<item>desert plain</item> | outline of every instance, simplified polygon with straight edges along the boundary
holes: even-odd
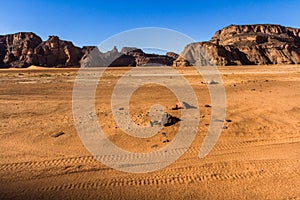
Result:
[[[0,72],[0,199],[300,199],[300,65],[270,65],[268,66],[244,66],[218,67],[223,80],[226,93],[226,118],[221,136],[212,150],[205,158],[199,159],[198,154],[211,121],[211,102],[207,86],[201,77],[193,67],[177,67],[176,70],[185,76],[197,95],[200,119],[196,137],[189,149],[177,161],[158,171],[138,174],[119,171],[111,168],[96,160],[87,150],[78,136],[74,123],[72,109],[72,94],[74,83],[78,69],[49,69],[39,68],[19,69],[5,69]],[[172,142],[181,123],[162,128],[165,134],[161,132],[152,137],[143,139],[130,137],[120,130],[113,118],[111,110],[111,94],[118,80],[131,68],[127,67],[108,68],[100,79],[96,94],[96,112],[99,123],[110,140],[121,148],[134,152],[149,152],[156,151]],[[141,126],[150,123],[147,114],[151,105],[158,102],[164,106],[167,112],[180,118],[180,110],[172,110],[177,101],[176,96],[165,87],[150,84],[142,87],[135,92],[130,101],[130,111],[133,121]]]

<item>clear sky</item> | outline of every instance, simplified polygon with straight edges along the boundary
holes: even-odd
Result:
[[[139,0],[135,1],[131,0],[116,1],[103,0],[43,0],[1,0],[0,23],[0,35],[24,31],[34,32],[46,40],[49,35],[58,35],[61,39],[70,40],[76,45],[80,46],[85,45],[97,45],[102,41],[113,35],[133,28],[150,27],[161,27],[175,30],[183,33],[191,37],[197,41],[205,41],[210,39],[216,31],[231,24],[250,24],[267,23],[278,24],[300,28],[300,1],[296,0],[227,0],[219,1],[215,0],[197,1],[155,0],[147,1]]]

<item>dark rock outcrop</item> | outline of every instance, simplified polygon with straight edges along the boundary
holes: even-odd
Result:
[[[166,55],[167,56],[176,60],[179,56],[177,53],[171,52],[167,52]]]
[[[104,53],[100,52],[100,50],[95,46],[91,46],[93,47],[83,47],[84,56],[82,58],[80,62],[82,68],[83,67],[104,67],[113,66],[117,67],[124,66],[135,66],[135,60],[133,56],[130,56],[123,53],[120,53],[116,47],[109,51]]]
[[[145,56],[139,56],[135,58],[136,60],[137,66],[155,66],[159,65],[166,66],[172,66],[173,62],[175,59],[166,55],[148,54],[143,55]]]
[[[129,55],[123,54],[120,56],[108,65],[111,67],[115,67],[130,66],[136,66],[136,62],[135,57]]]
[[[189,44],[184,50],[179,58],[174,62],[173,66],[184,66],[188,63],[195,65],[209,65],[214,64],[223,66],[226,65],[251,65],[274,64],[300,64],[300,29],[286,27],[278,25],[231,25],[221,30],[217,31],[210,41]]]
[[[49,67],[79,67],[79,61],[84,54],[81,49],[73,45],[72,42],[60,40],[57,36],[50,36],[48,40],[44,42],[42,40],[40,37],[33,33],[28,32],[20,32],[22,33],[11,34],[0,36],[0,67],[27,67],[31,65],[35,65]]]
[[[193,43],[187,45],[180,55],[169,51],[166,55],[161,55],[145,53],[140,49],[133,47],[124,47],[120,53],[116,47],[105,53],[100,52],[97,47],[93,46],[80,48],[75,46],[72,42],[61,40],[56,36],[49,36],[48,40],[43,42],[41,38],[35,34],[30,32],[23,32],[5,35],[0,36],[0,68],[15,67],[27,67],[31,65],[35,65],[47,67],[77,67],[81,66],[86,67],[111,66],[133,66],[164,65],[170,66],[211,65],[251,65],[274,64],[300,64],[300,29],[286,27],[278,25],[273,25],[265,24],[263,25],[231,25],[216,32],[210,41]]]
[[[30,65],[31,65],[33,54],[34,56],[34,50],[42,41],[42,39],[34,33],[29,32],[27,33],[22,33],[10,34],[2,36],[0,36],[0,67],[26,67]]]
[[[35,65],[47,67],[79,67],[84,61],[87,57],[92,57],[93,62],[89,64],[93,66],[132,66],[155,65],[172,65],[174,60],[177,58],[177,54],[169,53],[167,55],[145,54],[141,49],[125,47],[120,53],[115,47],[113,50],[103,53],[96,49],[96,47],[86,47],[80,48],[73,45],[72,42],[61,40],[56,36],[49,36],[48,40],[43,42],[40,37],[33,33],[21,32],[22,33],[11,34],[0,36],[0,67],[27,67],[31,65]],[[91,58],[87,59],[91,61]]]
[[[87,55],[87,53],[81,61],[82,66],[85,67],[110,66],[108,67],[133,66],[157,66],[161,65],[164,66],[172,66],[174,61],[179,56],[176,54],[169,51],[166,55],[148,54],[144,52],[140,49],[132,47],[123,47],[120,53],[114,46],[113,50],[103,53],[98,50],[95,46],[94,49]]]
[[[37,46],[34,50],[34,55],[32,56],[31,63],[34,65],[49,67],[55,66],[70,67],[79,67],[79,62],[82,57],[84,54],[81,48],[74,46],[72,42],[60,40],[57,36],[49,36],[49,38],[47,41],[43,42]]]
[[[149,54],[144,52],[140,49],[133,47],[124,47],[126,48],[122,48],[121,53],[124,54],[110,65],[111,66],[153,66],[161,65],[166,66],[172,66],[174,61],[175,61],[178,56],[178,54],[171,52],[167,52],[167,54],[165,55]]]
[[[156,65],[166,65],[171,66],[176,58],[177,54],[171,53],[164,55],[148,54],[139,49],[131,47],[124,47],[120,53],[116,47],[115,47],[110,51],[103,53],[99,51],[97,47],[93,46],[85,46],[81,48],[74,46],[72,42],[61,40],[56,36],[49,36],[48,40],[43,42],[40,37],[33,33],[21,32],[22,33],[11,34],[0,36],[0,68],[17,67],[27,67],[31,65],[34,65],[46,67],[80,67],[81,65],[84,67],[113,66],[133,66]]]

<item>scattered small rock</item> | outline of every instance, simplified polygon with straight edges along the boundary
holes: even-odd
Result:
[[[156,120],[152,121],[154,122],[150,121],[150,127],[154,127],[152,126],[157,125],[161,126],[161,122],[160,122]]]
[[[227,119],[226,122],[230,122],[229,123],[233,121],[231,119]]]
[[[224,122],[224,120],[219,119],[215,119],[212,121],[217,122]]]
[[[189,103],[183,101],[182,103],[183,103],[185,109],[196,109],[197,107],[189,104]]]
[[[124,110],[124,108],[122,107],[120,108],[118,109],[120,110]]]
[[[55,133],[50,136],[56,138],[61,136],[65,134],[63,131],[62,131]]]
[[[173,110],[183,109],[183,103],[181,101],[177,101],[177,102],[174,108],[171,109]]]
[[[164,126],[170,126],[175,124],[180,121],[181,121],[180,119],[167,113],[164,113],[163,117],[162,118],[162,123],[160,123]]]
[[[209,82],[208,83],[209,85],[218,84],[219,84],[219,82],[212,80]]]
[[[205,104],[204,107],[210,108],[211,106],[209,104]]]
[[[170,142],[169,139],[167,139],[163,141],[163,143],[167,143]]]

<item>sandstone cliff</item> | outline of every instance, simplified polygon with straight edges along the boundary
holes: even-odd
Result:
[[[125,47],[119,52],[117,48],[115,47],[110,51],[103,53],[99,51],[97,47],[93,46],[85,46],[81,48],[74,46],[72,42],[61,40],[56,36],[49,36],[48,40],[43,42],[41,38],[35,34],[30,32],[20,32],[22,33],[11,34],[0,36],[0,68],[15,67],[26,67],[33,65],[48,67],[80,67],[81,64],[84,67],[111,66],[133,66],[156,65],[166,65],[171,66],[173,62],[178,56],[176,53],[169,52],[165,55],[148,54],[137,48]]]
[[[187,45],[180,57],[174,62],[173,66],[187,65],[191,64],[196,65],[207,65],[214,64],[223,66],[226,65],[251,65],[274,64],[300,64],[300,29],[286,27],[278,25],[231,25],[221,30],[217,31],[210,41],[194,43]]]
[[[30,65],[32,61],[32,57],[34,54],[34,50],[42,41],[40,37],[33,33],[29,32],[30,33],[22,33],[10,34],[2,36],[0,36],[0,67],[17,67],[22,66],[26,67]]]
[[[83,54],[82,49],[73,45],[72,42],[60,40],[57,36],[49,36],[49,38],[47,41],[43,42],[37,46],[34,50],[34,54],[32,56],[31,63],[35,65],[41,66],[52,67],[50,66],[67,67],[79,67],[79,60],[82,58]]]
[[[31,65],[35,65],[47,67],[78,67],[81,65],[85,67],[108,66],[136,66],[157,65],[178,66],[201,65],[251,65],[274,64],[300,64],[300,29],[292,28],[276,25],[262,24],[264,25],[231,25],[216,32],[210,41],[206,42],[199,42],[188,44],[183,51],[180,56],[173,52],[169,52],[165,55],[149,54],[144,52],[140,49],[133,47],[125,47],[119,52],[116,47],[109,51],[104,53],[99,51],[97,47],[91,46],[80,48],[75,46],[72,42],[61,40],[56,36],[49,36],[48,41],[43,41],[40,37],[33,33],[29,32],[24,32],[0,36],[0,68],[9,67],[27,67]]]
[[[77,47],[72,44],[72,42],[60,40],[57,36],[49,36],[49,39],[47,41],[43,42],[41,38],[35,34],[30,32],[20,32],[22,33],[11,34],[0,36],[0,67],[27,67],[31,65],[35,65],[49,67],[79,67],[79,61],[83,55],[82,49]]]
[[[81,66],[86,67],[91,67],[106,66],[110,67],[131,66],[160,66],[158,65],[167,66],[172,66],[174,61],[178,58],[178,54],[171,52],[167,52],[166,55],[149,54],[144,52],[140,49],[133,47],[123,47],[120,53],[115,46],[112,50],[105,53],[100,52],[98,48],[95,47],[85,55],[81,60]]]

